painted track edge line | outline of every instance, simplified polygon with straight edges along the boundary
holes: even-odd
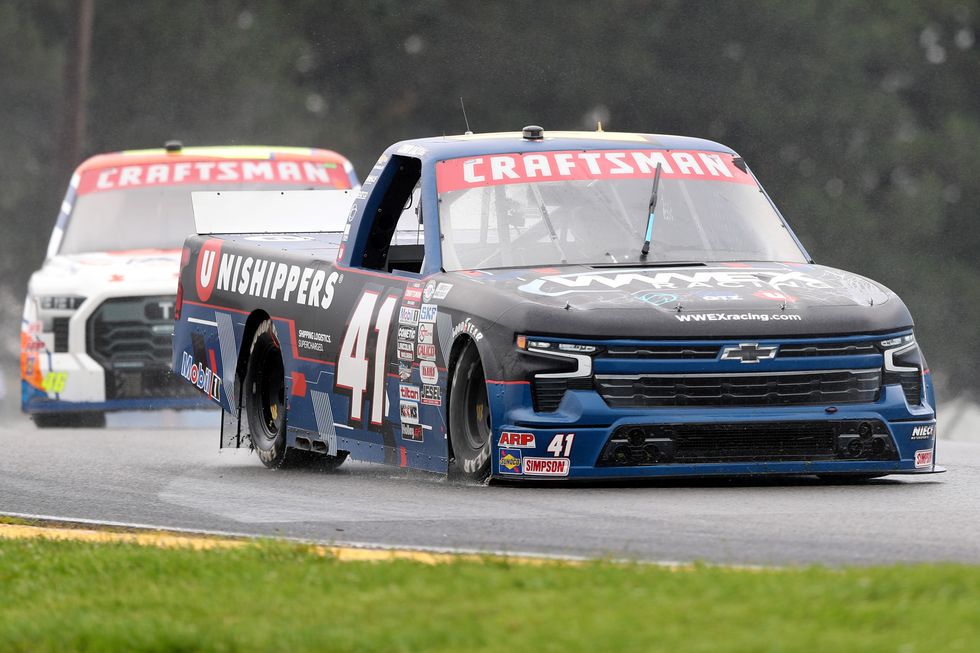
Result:
[[[449,558],[476,558],[485,557],[498,558],[513,562],[529,564],[554,563],[585,564],[591,562],[604,561],[619,564],[640,564],[675,569],[689,569],[696,565],[754,571],[779,568],[762,565],[701,563],[691,561],[653,560],[622,558],[609,558],[489,549],[419,546],[402,546],[379,543],[334,540],[328,541],[297,537],[267,536],[241,532],[171,527],[133,522],[127,522],[0,511],[0,516],[29,520],[53,522],[51,528],[57,528],[57,523],[99,527],[124,528],[142,531],[162,532],[173,535],[226,538],[251,541],[267,539],[324,547],[335,550],[339,557],[344,557],[345,549],[355,554],[350,559],[357,559],[356,552],[374,552],[391,554],[393,560],[398,556],[411,559],[413,555],[424,556],[439,556]]]

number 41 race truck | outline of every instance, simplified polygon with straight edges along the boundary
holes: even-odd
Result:
[[[886,287],[854,274],[814,264],[743,159],[724,145],[700,139],[649,134],[552,133],[530,126],[521,132],[418,139],[392,145],[364,179],[362,190],[247,194],[195,193],[198,233],[185,241],[176,310],[173,370],[222,407],[222,444],[252,446],[267,467],[315,462],[333,468],[347,457],[444,473],[468,479],[579,479],[758,474],[809,474],[858,478],[935,472],[935,404],[930,374],[914,337],[912,319],[904,303]]]

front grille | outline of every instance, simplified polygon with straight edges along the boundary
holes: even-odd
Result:
[[[716,345],[701,346],[681,345],[652,345],[650,346],[611,346],[606,349],[605,354],[611,357],[624,357],[646,359],[716,359],[721,348]]]
[[[618,428],[607,442],[597,462],[597,466],[624,466],[724,462],[761,462],[839,460],[897,460],[897,450],[884,424],[879,421],[841,420],[837,421],[766,422],[754,423],[632,425]]]
[[[540,412],[552,412],[557,410],[566,390],[593,390],[593,385],[591,377],[579,377],[575,378],[536,378],[534,382],[534,395],[535,409]]]
[[[781,358],[788,357],[840,356],[859,355],[871,355],[880,353],[874,343],[865,342],[863,343],[830,343],[808,344],[784,344],[779,346],[777,357]]]
[[[69,339],[69,317],[56,317],[52,319],[52,326],[54,337],[54,352],[67,352],[69,347],[68,343]]]
[[[172,350],[171,340],[174,298],[165,296],[161,297],[130,297],[109,299],[102,303],[89,319],[87,338],[88,353],[104,367],[133,369],[150,368],[162,368],[169,369]],[[161,311],[160,304],[172,307]]]
[[[198,395],[197,390],[170,373],[174,298],[169,296],[127,297],[107,299],[94,312],[87,322],[86,344],[89,355],[105,368],[105,390],[107,399],[141,398],[165,398]]]
[[[611,408],[641,408],[667,406],[752,406],[830,404],[869,402],[877,400],[881,385],[881,371],[876,369],[793,372],[698,374],[595,375],[597,390]]]

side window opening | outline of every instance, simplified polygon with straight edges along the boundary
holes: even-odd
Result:
[[[398,167],[393,178],[376,211],[363,256],[362,267],[391,272],[401,272],[420,273],[424,252],[422,236],[421,178],[421,163],[419,159],[396,156],[394,162]]]

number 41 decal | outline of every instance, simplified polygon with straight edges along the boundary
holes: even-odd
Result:
[[[342,343],[338,360],[335,385],[351,391],[350,419],[356,421],[362,420],[363,401],[369,387],[369,369],[368,352],[370,324],[379,295],[376,291],[364,291],[353,313]],[[382,424],[384,415],[386,359],[391,322],[398,299],[398,295],[388,295],[382,303],[375,320],[374,334],[375,338],[373,376],[373,381],[370,385],[371,393],[371,424]]]
[[[574,433],[570,433],[566,434],[556,434],[547,448],[547,451],[551,452],[555,457],[569,457],[571,452],[574,438]]]

